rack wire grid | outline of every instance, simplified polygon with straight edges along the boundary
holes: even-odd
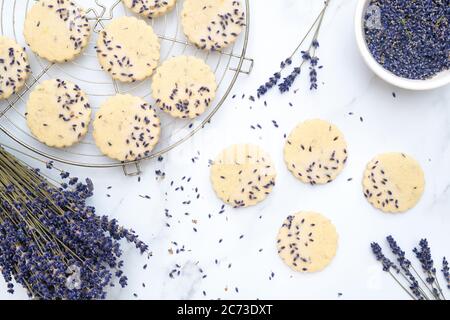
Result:
[[[204,114],[194,119],[175,119],[163,112],[159,112],[162,125],[162,133],[159,143],[149,156],[138,160],[127,162],[118,162],[103,155],[96,146],[90,130],[86,137],[78,144],[69,148],[59,149],[48,147],[36,139],[28,129],[25,117],[26,102],[29,94],[37,84],[48,79],[59,78],[71,81],[79,85],[87,93],[94,115],[101,102],[118,93],[127,93],[141,97],[152,104],[150,78],[144,81],[127,84],[116,82],[100,68],[95,49],[96,35],[115,17],[134,14],[123,5],[122,0],[76,0],[78,4],[86,9],[93,32],[88,46],[76,60],[62,64],[51,63],[39,57],[26,48],[32,71],[23,89],[8,99],[0,101],[0,130],[11,139],[32,152],[49,160],[71,165],[94,168],[102,168],[123,167],[125,175],[137,175],[141,173],[139,162],[143,160],[158,157],[187,141],[207,124],[224,103],[241,73],[250,75],[255,60],[245,57],[249,37],[250,17],[249,0],[243,0],[246,19],[246,25],[237,41],[231,47],[219,52],[206,52],[198,49],[187,41],[181,28],[180,17],[184,0],[178,0],[175,7],[170,13],[155,19],[147,20],[159,37],[161,46],[161,61],[177,55],[192,55],[203,59],[214,71],[218,85],[217,95],[214,102]],[[0,0],[0,34],[14,39],[18,44],[26,45],[22,32],[26,14],[30,8],[37,0]]]

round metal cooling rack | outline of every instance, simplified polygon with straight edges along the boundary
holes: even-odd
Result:
[[[160,38],[161,48],[161,62],[172,56],[184,54],[197,56],[209,64],[215,73],[218,84],[217,94],[214,105],[210,106],[204,114],[193,120],[174,119],[163,112],[159,113],[162,125],[162,135],[157,146],[149,156],[132,162],[117,162],[101,154],[96,146],[90,133],[78,144],[70,148],[58,149],[48,147],[40,142],[30,133],[25,120],[25,107],[28,96],[36,84],[51,78],[61,78],[78,84],[87,94],[94,113],[98,107],[107,97],[120,93],[127,93],[142,97],[152,104],[150,80],[128,84],[123,84],[115,81],[105,72],[101,70],[94,47],[97,33],[104,28],[108,21],[119,16],[133,14],[118,0],[77,0],[76,2],[87,10],[88,18],[94,31],[89,45],[83,53],[74,61],[63,64],[50,63],[34,54],[27,48],[32,72],[22,91],[6,100],[0,101],[0,130],[16,142],[31,151],[49,160],[76,166],[96,168],[107,168],[123,166],[126,175],[135,175],[140,173],[139,161],[157,157],[166,153],[189,139],[206,125],[223,104],[230,93],[240,73],[248,74],[252,71],[254,60],[245,57],[248,42],[250,18],[249,1],[245,0],[246,25],[241,35],[233,46],[223,51],[208,53],[198,49],[187,41],[181,29],[180,18],[183,1],[179,0],[171,12],[161,17],[148,21]],[[37,0],[0,0],[0,34],[13,38],[20,44],[25,44],[22,31],[26,13]],[[128,166],[133,164],[134,168]]]

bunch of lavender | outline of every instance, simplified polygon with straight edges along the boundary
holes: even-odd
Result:
[[[309,70],[310,90],[315,90],[318,88],[317,69],[321,69],[323,67],[318,65],[319,59],[317,56],[317,50],[319,47],[319,43],[318,39],[324,16],[329,4],[331,0],[325,0],[323,8],[308,31],[292,54],[290,56],[280,63],[280,70],[273,74],[266,83],[262,84],[257,90],[257,97],[260,98],[273,88],[277,86],[280,93],[284,93],[289,91],[295,81],[301,73],[303,66],[307,63],[309,63]],[[301,50],[302,46],[311,34],[312,32],[313,34],[311,42],[307,50]],[[299,59],[299,63],[295,67],[293,64],[293,59],[297,56]],[[287,69],[291,69],[290,73],[283,77],[282,73],[287,71]]]
[[[405,290],[412,299],[419,300],[446,300],[444,294],[437,278],[436,270],[431,255],[431,251],[426,239],[422,239],[419,243],[419,247],[412,249],[421,265],[422,270],[426,277],[424,279],[414,267],[410,260],[407,259],[405,253],[400,247],[392,236],[388,236],[387,239],[391,252],[395,257],[397,263],[393,262],[383,254],[382,250],[378,243],[373,242],[371,245],[372,250],[377,260],[381,262],[383,267],[383,271],[389,273],[394,280]],[[447,283],[447,288],[450,289],[450,282],[448,262],[444,256],[442,264],[442,273]]]
[[[26,288],[29,297],[37,299],[104,299],[106,295],[106,288],[113,285],[118,281],[122,287],[127,285],[127,278],[122,272],[123,262],[121,258],[122,252],[119,240],[124,239],[133,244],[143,253],[148,250],[147,245],[140,241],[135,233],[118,225],[116,220],[94,214],[96,208],[86,205],[86,199],[93,195],[93,184],[88,178],[84,184],[64,171],[60,174],[64,182],[59,186],[43,176],[38,169],[31,169],[0,147],[0,269],[8,287],[8,292],[14,293],[13,280]]]

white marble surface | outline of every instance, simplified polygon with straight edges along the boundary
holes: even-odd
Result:
[[[319,56],[324,67],[319,74],[320,86],[318,92],[309,92],[305,76],[294,85],[300,92],[280,96],[276,91],[267,96],[268,106],[240,99],[240,95],[254,93],[257,86],[277,69],[280,61],[290,53],[321,8],[321,1],[305,0],[251,1],[251,38],[247,55],[257,60],[251,76],[241,76],[233,91],[239,98],[228,100],[209,125],[191,140],[166,155],[162,162],[150,161],[144,163],[141,181],[124,176],[121,169],[96,170],[72,168],[66,169],[81,177],[92,177],[97,191],[91,202],[98,211],[119,219],[121,223],[136,230],[150,246],[153,256],[149,259],[140,256],[125,244],[125,271],[129,278],[129,286],[124,289],[113,289],[108,296],[112,299],[136,299],[134,292],[141,299],[401,299],[408,297],[379,266],[369,249],[370,241],[384,242],[385,235],[393,234],[407,252],[423,237],[429,238],[435,260],[440,262],[443,255],[450,255],[450,87],[428,92],[408,92],[385,84],[367,69],[358,53],[353,34],[353,16],[356,0],[333,0],[324,22]],[[210,185],[208,161],[230,143],[256,142],[272,154],[278,172],[277,185],[267,200],[255,207],[236,210],[226,206],[224,214],[219,214],[222,204],[216,197]],[[283,138],[299,121],[317,117],[332,121],[344,132],[349,145],[349,163],[339,178],[329,185],[312,187],[299,182],[287,171],[282,158]],[[415,208],[404,214],[385,214],[376,210],[364,199],[360,182],[365,165],[374,155],[388,151],[402,151],[414,156],[422,165],[426,175],[426,188],[422,200]],[[285,216],[301,210],[313,210],[323,213],[335,223],[340,236],[337,256],[328,268],[317,274],[297,274],[284,265],[278,257],[274,239]],[[22,289],[12,296],[5,293],[5,283],[0,279],[0,299],[14,299],[27,297]],[[181,275],[170,278],[169,274],[178,263]],[[157,180],[154,171],[159,169],[165,172],[165,180]],[[249,125],[262,125],[262,130],[252,130]],[[173,242],[186,251],[175,255],[177,247]],[[183,176],[191,177],[190,183],[182,180]],[[184,191],[174,191],[180,185],[184,185]],[[196,199],[195,186],[199,190],[200,198]],[[272,126],[272,120],[276,120],[280,128]],[[169,209],[170,219],[165,216],[165,209]],[[151,195],[150,201],[139,195]],[[181,204],[190,199],[190,205]]]

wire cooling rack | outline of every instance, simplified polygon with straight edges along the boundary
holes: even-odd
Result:
[[[249,34],[250,16],[248,0],[243,0],[246,17],[246,25],[237,42],[231,47],[223,51],[208,53],[198,49],[187,41],[182,31],[180,19],[183,0],[178,0],[176,6],[170,13],[149,21],[161,41],[161,61],[180,54],[196,56],[203,59],[215,71],[218,87],[215,101],[204,114],[193,120],[172,118],[163,112],[159,112],[162,125],[162,135],[157,146],[149,156],[136,161],[123,163],[112,160],[102,154],[95,145],[91,132],[78,144],[70,148],[58,149],[48,147],[34,138],[27,126],[25,118],[25,106],[29,94],[38,83],[53,78],[61,78],[78,84],[87,94],[94,114],[101,102],[118,93],[127,93],[141,97],[152,104],[150,80],[128,84],[116,82],[105,72],[101,70],[94,48],[98,33],[115,17],[133,14],[118,0],[76,0],[79,5],[86,8],[93,32],[89,45],[83,53],[74,61],[63,64],[54,64],[38,57],[26,48],[31,66],[32,72],[22,91],[6,100],[0,101],[0,130],[16,142],[31,151],[49,160],[76,166],[96,168],[107,168],[123,166],[126,175],[136,175],[140,173],[139,161],[161,156],[189,139],[206,125],[223,104],[233,87],[240,73],[249,74],[252,70],[254,60],[245,57]],[[0,0],[0,34],[15,39],[19,44],[26,45],[22,32],[26,13],[37,0]]]

